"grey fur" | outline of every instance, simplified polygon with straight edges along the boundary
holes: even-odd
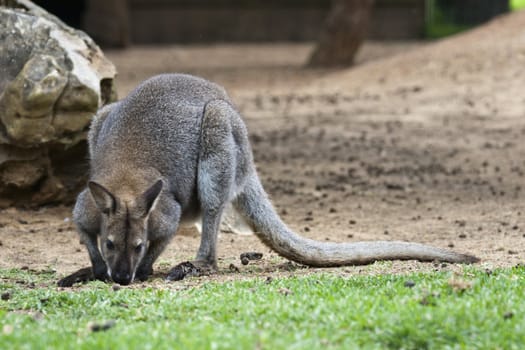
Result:
[[[174,235],[181,221],[192,221],[202,216],[202,236],[195,263],[203,267],[216,268],[216,252],[217,234],[222,212],[229,201],[253,223],[258,237],[267,245],[281,255],[296,262],[312,266],[334,266],[370,263],[375,260],[400,259],[436,260],[469,263],[477,261],[475,257],[415,243],[393,242],[327,243],[304,238],[289,230],[276,213],[257,176],[245,125],[223,88],[203,79],[186,75],[168,74],[151,78],[142,83],[124,99],[101,109],[94,120],[88,137],[91,160],[90,185],[78,197],[73,216],[81,237],[88,249],[95,277],[99,279],[112,278],[118,283],[127,284],[135,278],[146,279],[152,270],[152,265]],[[140,242],[146,243],[145,249],[141,252]]]

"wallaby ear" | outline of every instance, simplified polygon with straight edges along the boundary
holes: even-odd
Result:
[[[88,181],[88,187],[95,202],[100,211],[104,213],[104,214],[108,214],[115,211],[116,207],[116,200],[113,194],[107,189],[103,186],[93,181]]]
[[[139,203],[141,204],[144,209],[144,215],[148,215],[152,209],[163,187],[163,181],[159,179],[149,188],[141,195],[139,199]]]

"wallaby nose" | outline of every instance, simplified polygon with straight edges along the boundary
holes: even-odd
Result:
[[[114,272],[116,273],[112,274],[113,281],[121,285],[129,285],[131,282],[131,274],[122,272]]]

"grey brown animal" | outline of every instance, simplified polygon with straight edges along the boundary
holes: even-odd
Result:
[[[117,283],[125,285],[136,279],[145,280],[152,272],[153,264],[173,237],[181,223],[202,220],[202,235],[194,266],[212,271],[217,268],[217,235],[223,209],[229,202],[254,225],[258,237],[268,246],[282,256],[301,264],[318,267],[364,264],[378,260],[411,259],[426,261],[435,260],[458,263],[470,263],[478,261],[477,257],[415,243],[388,241],[345,243],[321,242],[302,237],[292,231],[281,221],[262,186],[256,171],[245,125],[223,88],[201,78],[179,74],[167,74],[153,77],[142,83],[125,98],[101,109],[92,123],[88,138],[90,158],[90,179],[86,189],[80,193],[73,211],[74,222],[90,256],[94,278],[102,280],[110,278]]]

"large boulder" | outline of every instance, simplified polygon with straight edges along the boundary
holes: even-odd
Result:
[[[52,15],[27,0],[0,0],[0,207],[12,205],[33,206],[66,200],[74,195],[87,172],[85,157],[85,140],[90,121],[99,107],[116,99],[113,83],[116,71],[112,63],[106,59],[98,46],[84,33],[69,27]]]

